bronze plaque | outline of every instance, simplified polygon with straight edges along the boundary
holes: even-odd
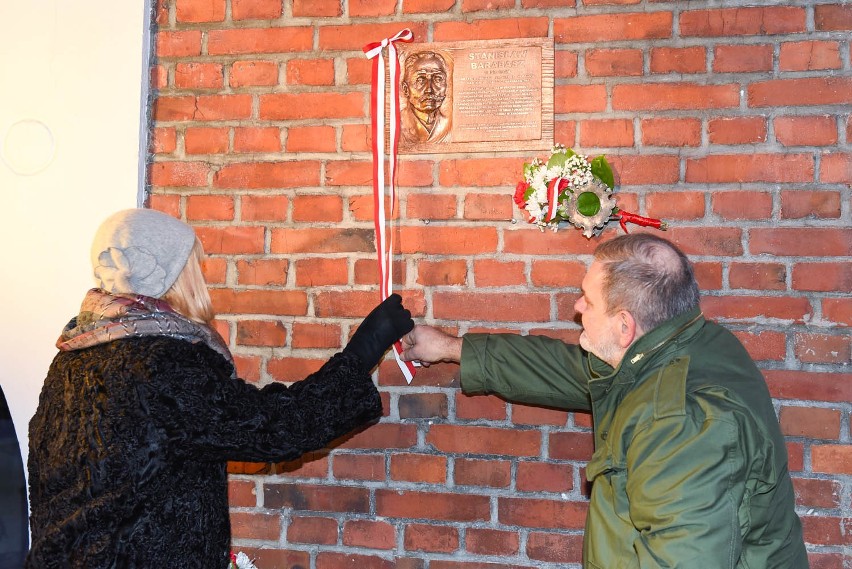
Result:
[[[478,152],[530,150],[549,150],[553,144],[553,66],[554,52],[552,39],[534,38],[530,39],[495,40],[445,43],[397,44],[401,71],[399,88],[400,118],[399,153],[419,153]]]

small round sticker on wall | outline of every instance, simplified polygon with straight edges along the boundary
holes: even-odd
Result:
[[[22,176],[29,176],[37,174],[47,168],[53,160],[55,152],[55,142],[53,134],[49,127],[41,121],[33,119],[25,119],[13,123],[5,132],[0,149],[0,159],[16,174]]]

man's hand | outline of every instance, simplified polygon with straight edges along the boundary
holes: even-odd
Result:
[[[403,348],[402,359],[406,361],[418,361],[426,368],[433,363],[444,362],[459,363],[461,358],[462,339],[445,333],[438,329],[427,325],[416,325],[414,329],[403,337],[401,341]]]

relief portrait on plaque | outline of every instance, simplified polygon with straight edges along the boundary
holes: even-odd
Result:
[[[424,50],[406,53],[402,62],[402,76],[400,84],[400,136],[403,143],[413,144],[447,142],[451,140],[452,120],[452,89],[453,59],[449,54],[434,50]]]

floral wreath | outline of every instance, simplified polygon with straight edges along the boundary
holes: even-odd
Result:
[[[514,196],[515,203],[529,215],[529,223],[535,223],[543,231],[548,228],[557,231],[561,222],[567,222],[582,230],[585,237],[590,238],[599,234],[610,220],[618,220],[623,230],[627,233],[626,222],[666,231],[667,223],[658,219],[648,218],[620,210],[612,196],[614,181],[612,169],[602,154],[590,161],[586,157],[560,144],[556,144],[552,149],[550,159],[545,163],[536,158],[530,163],[524,163],[523,173],[524,179],[517,185]]]

